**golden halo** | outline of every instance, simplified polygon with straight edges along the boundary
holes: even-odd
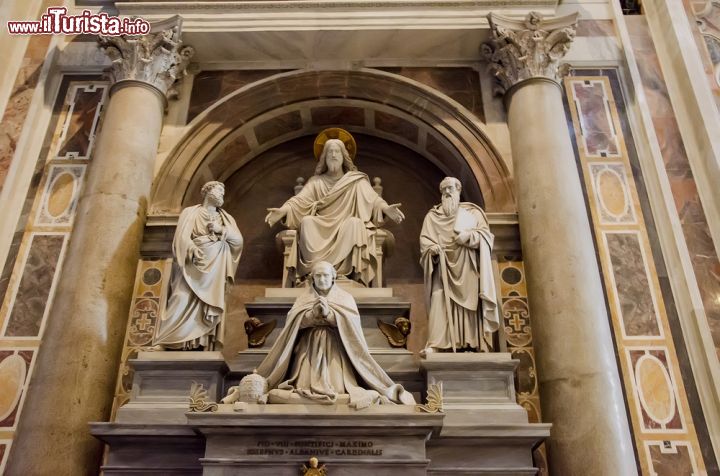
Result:
[[[352,135],[347,131],[341,128],[328,128],[319,133],[314,142],[314,156],[318,161],[325,144],[328,139],[339,139],[344,143],[352,161],[354,161],[357,150],[356,143]]]

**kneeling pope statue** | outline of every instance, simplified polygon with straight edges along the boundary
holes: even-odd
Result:
[[[370,354],[362,330],[359,312],[354,297],[335,284],[336,272],[332,264],[320,261],[312,267],[312,283],[297,299],[288,314],[285,326],[256,373],[266,378],[269,390],[268,403],[315,403],[324,404],[347,403],[354,408],[363,408],[373,404],[393,403],[402,404],[415,404],[413,396],[400,385],[394,383]]]

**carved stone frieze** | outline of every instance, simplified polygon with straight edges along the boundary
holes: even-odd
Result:
[[[491,13],[488,16],[493,36],[491,40],[483,44],[481,48],[483,55],[488,62],[490,71],[499,81],[498,93],[505,93],[512,87],[523,81],[534,78],[543,78],[557,81],[567,73],[567,68],[558,64],[569,49],[574,38],[577,21],[577,13],[562,17],[544,19],[539,13],[531,12],[522,20],[514,19]]]
[[[100,45],[112,61],[111,77],[115,84],[124,81],[139,81],[154,87],[167,97],[172,97],[177,95],[173,88],[174,83],[183,76],[190,60],[194,53],[194,49],[190,46],[182,46],[181,35],[182,20],[178,15],[167,20],[152,24],[151,33],[145,35],[99,36],[98,40]]]

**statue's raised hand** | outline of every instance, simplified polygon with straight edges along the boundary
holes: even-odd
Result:
[[[265,218],[265,222],[271,227],[275,225],[279,221],[283,219],[287,215],[287,210],[283,208],[268,208],[268,213]]]
[[[399,207],[403,204],[398,203],[396,204],[389,205],[382,210],[384,215],[392,220],[396,223],[401,223],[405,218],[404,214],[400,211]]]

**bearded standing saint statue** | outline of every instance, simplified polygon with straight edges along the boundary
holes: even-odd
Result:
[[[265,221],[271,226],[280,221],[289,228],[298,230],[297,245],[292,251],[288,261],[293,263],[296,275],[301,278],[309,274],[314,264],[321,261],[331,262],[340,277],[345,277],[369,286],[375,275],[379,258],[376,251],[376,238],[377,226],[382,225],[387,217],[399,224],[404,218],[398,204],[390,205],[376,193],[366,174],[359,172],[354,164],[348,148],[355,154],[355,142],[351,135],[342,129],[328,129],[319,135],[315,142],[316,148],[322,147],[315,172],[298,194],[288,200],[279,208],[269,208]],[[331,135],[338,138],[326,138]]]
[[[460,202],[461,182],[453,177],[447,177],[440,182],[442,203],[432,208],[425,217],[420,237],[421,263],[423,267],[428,315],[428,341],[421,355],[437,351],[448,351],[467,350],[484,352],[491,351],[493,347],[492,333],[497,331],[499,324],[496,291],[492,268],[491,253],[494,237],[490,231],[488,222],[483,209],[473,203]]]
[[[183,209],[180,214],[172,245],[174,258],[170,295],[165,314],[161,318],[158,331],[153,342],[155,350],[192,350],[201,348],[205,350],[218,350],[222,349],[223,319],[225,308],[225,283],[233,281],[243,246],[243,239],[234,219],[222,209],[225,189],[221,182],[212,181],[205,184],[201,190],[204,203]]]

